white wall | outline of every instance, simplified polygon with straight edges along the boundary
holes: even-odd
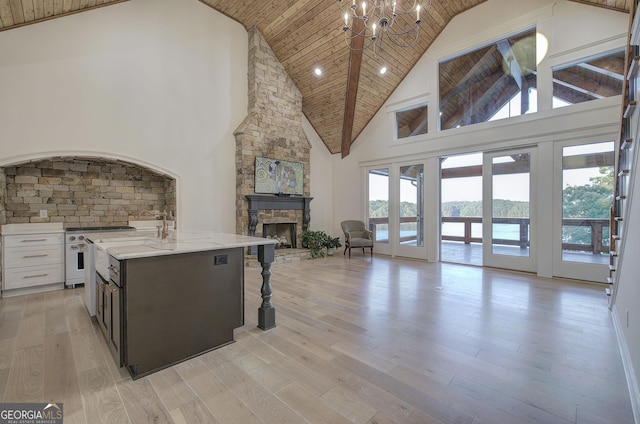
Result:
[[[184,229],[208,229],[231,232],[235,230],[235,183],[235,130],[247,114],[247,34],[243,27],[196,0],[132,0],[127,2],[11,30],[0,33],[0,166],[28,159],[62,155],[101,156],[128,160],[166,173],[177,178],[178,226]]]
[[[310,194],[313,199],[310,204],[311,212],[311,217],[309,228],[313,230],[323,230],[335,237],[341,236],[342,232],[339,227],[335,228],[333,220],[334,209],[333,208],[334,204],[332,196],[333,192],[333,163],[331,154],[306,117],[303,117],[302,123],[306,136],[311,144],[310,173]]]

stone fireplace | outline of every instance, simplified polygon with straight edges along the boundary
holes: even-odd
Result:
[[[310,217],[309,196],[310,154],[311,146],[302,127],[302,98],[301,94],[256,27],[249,29],[248,97],[249,101],[248,115],[234,133],[236,140],[236,233],[260,237],[265,236],[263,224],[295,224],[292,239],[300,241],[302,232],[308,228]],[[255,195],[255,160],[256,156],[304,163],[303,196]],[[253,254],[250,248],[248,253]]]
[[[248,230],[247,235],[261,237],[265,237],[269,234],[264,233],[264,226],[269,224],[273,225],[277,224],[292,225],[295,232],[290,236],[293,241],[301,238],[301,232],[308,229],[310,218],[310,207],[311,197],[301,196],[279,196],[257,195],[247,195],[246,198],[248,202]],[[248,249],[249,254],[255,254],[255,248]],[[293,219],[288,220],[288,217],[293,217]],[[258,223],[262,224],[260,227]]]

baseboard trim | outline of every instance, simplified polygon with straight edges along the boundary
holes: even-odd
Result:
[[[622,326],[618,316],[617,310],[614,306],[611,313],[621,356],[629,390],[629,392],[635,423],[640,424],[640,388],[636,378],[630,353],[622,330]]]

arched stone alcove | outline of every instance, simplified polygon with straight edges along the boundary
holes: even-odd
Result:
[[[141,211],[147,209],[168,211],[175,216],[176,210],[176,179],[170,176],[144,166],[118,159],[75,157],[54,157],[7,164],[0,168],[0,224],[19,223],[62,222],[65,228],[72,227],[105,226],[127,225],[129,220],[137,220]]]

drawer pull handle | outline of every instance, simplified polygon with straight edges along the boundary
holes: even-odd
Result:
[[[34,255],[26,255],[22,257],[24,258],[28,258],[45,257],[49,255],[47,254],[38,254]]]
[[[48,239],[25,239],[20,242],[44,242]]]
[[[22,277],[25,279],[32,278],[44,277],[48,276],[48,273],[44,273],[46,274],[30,275]]]

